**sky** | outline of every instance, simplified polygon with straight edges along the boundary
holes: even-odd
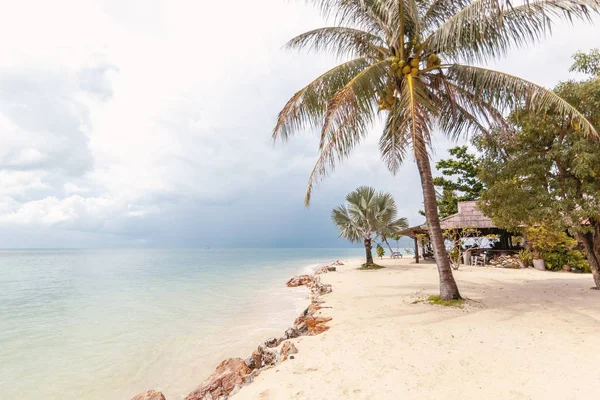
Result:
[[[311,132],[299,135],[286,145],[273,144],[270,135],[278,112],[295,92],[338,61],[327,56],[293,52],[282,49],[287,40],[298,34],[327,24],[313,7],[300,0],[232,0],[225,2],[169,0],[0,0],[0,243],[1,248],[94,247],[345,247],[330,220],[330,213],[356,186],[369,185],[394,194],[400,215],[408,218],[412,226],[423,222],[420,183],[414,162],[410,159],[394,177],[384,168],[377,149],[377,124],[368,139],[314,191],[310,209],[303,206],[307,180],[317,156],[317,137]],[[576,51],[599,46],[600,26],[579,24],[558,26],[552,36],[533,48],[517,49],[491,66],[549,87],[569,77],[570,56]],[[446,157],[448,148],[457,145],[440,134],[435,137],[433,161]]]

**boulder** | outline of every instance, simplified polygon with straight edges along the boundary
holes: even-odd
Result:
[[[139,394],[132,398],[131,400],[166,400],[164,395],[161,392],[152,390],[147,391]]]
[[[263,345],[261,345],[253,352],[251,357],[253,358],[255,368],[258,369],[262,368],[276,365],[279,361],[279,354],[275,351],[270,349]]]
[[[218,365],[214,373],[185,398],[185,400],[201,400],[218,399],[222,396],[227,396],[233,391],[245,382],[245,376],[251,372],[247,364],[241,358],[230,358]]]
[[[322,274],[327,273],[329,272],[328,267],[329,266],[325,266],[320,268],[316,271],[315,270],[315,275],[319,275]]]
[[[282,346],[280,352],[280,357],[282,361],[286,360],[291,354],[296,354],[299,352],[298,351],[294,344],[290,341],[285,341]]]
[[[329,266],[327,268],[329,273],[330,272],[336,272],[337,270],[338,269],[334,266]],[[343,265],[342,263],[341,265]]]
[[[295,287],[308,285],[314,281],[314,280],[313,276],[307,275],[299,275],[301,276],[296,276],[290,279],[286,284],[289,287]]]
[[[281,342],[279,339],[273,337],[268,339],[264,342],[264,345],[270,348],[278,347]]]
[[[296,338],[300,336],[301,336],[301,332],[299,332],[295,327],[291,327],[287,329],[284,334],[283,340]]]
[[[314,317],[310,316],[305,318],[304,324],[306,325],[308,332],[307,334],[310,336],[314,336],[324,332],[330,328],[325,324],[332,320],[332,318]]]

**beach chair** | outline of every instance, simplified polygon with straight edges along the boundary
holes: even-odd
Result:
[[[403,258],[403,254],[400,252],[392,252],[391,257],[393,259]]]

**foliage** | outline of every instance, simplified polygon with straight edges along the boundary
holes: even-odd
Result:
[[[508,137],[500,132],[497,136],[478,137],[476,141],[483,154],[480,176],[488,188],[483,194],[481,206],[484,212],[492,217],[498,225],[516,230],[521,225],[532,225],[545,221],[553,221],[558,227],[575,231],[585,230],[581,222],[589,219],[600,220],[600,148],[596,139],[582,135],[573,121],[549,110],[545,116],[532,115],[523,110],[512,113],[511,120],[516,131],[512,136]],[[571,81],[562,83],[554,90],[581,110],[594,125],[600,126],[600,78],[596,77],[580,82]],[[565,218],[556,218],[559,214]]]
[[[567,230],[583,244],[597,287],[600,288],[600,149],[597,138],[585,135],[579,124],[551,107],[543,116],[535,115],[520,108],[511,114],[510,121],[515,131],[511,136],[499,130],[495,136],[479,136],[476,142],[483,154],[480,176],[487,188],[482,196],[481,209],[492,218],[497,225],[514,230],[520,226],[544,224],[557,231]],[[581,81],[570,81],[559,84],[555,89],[556,93],[581,111],[594,126],[600,127],[600,76],[593,76]],[[589,55],[579,54],[575,56],[576,62],[572,69],[597,72],[594,67],[600,60],[599,51],[593,51]]]
[[[385,254],[385,250],[384,249],[381,245],[382,244],[378,244],[376,247],[376,253],[379,258],[382,259]]]
[[[358,243],[363,242],[367,253],[367,264],[372,263],[371,246],[372,240],[382,231],[387,232],[391,227],[406,226],[406,221],[404,218],[396,219],[397,209],[396,204],[391,194],[383,192],[377,192],[373,188],[365,186],[361,186],[346,196],[346,204],[339,206],[332,211],[332,219],[339,231],[341,237],[353,243]]]
[[[576,240],[568,236],[565,232],[557,230],[545,225],[530,227],[525,228],[523,232],[526,238],[527,247],[531,252],[535,259],[545,258],[546,255],[550,253],[565,253],[573,249],[577,244]]]
[[[524,250],[519,251],[518,255],[519,259],[523,264],[525,267],[529,267],[532,264],[533,258],[532,252],[526,249],[522,249]]]
[[[332,211],[332,219],[334,223],[338,228],[341,237],[354,243],[359,243],[366,239],[373,239],[384,224],[392,224],[395,220],[397,210],[395,202],[392,196],[388,193],[378,192],[373,188],[365,186],[361,186],[346,196],[346,204],[339,206]]]
[[[468,153],[468,146],[459,146],[449,150],[451,157],[452,158],[441,160],[436,164],[436,168],[441,172],[443,176],[434,178],[434,185],[441,188],[441,194],[438,198],[439,215],[442,218],[458,213],[458,202],[463,201],[470,201],[479,199],[484,188],[483,184],[478,177],[479,169],[479,158],[475,155]]]
[[[545,264],[547,269],[552,270],[562,270],[564,265],[568,265],[572,267],[577,268],[585,272],[590,272],[590,268],[583,252],[576,249],[566,251],[560,251],[550,252],[544,255]]]
[[[431,296],[427,298],[427,302],[434,305],[439,305],[448,307],[463,308],[465,300],[459,299],[461,300],[444,300],[439,297],[441,296]]]
[[[463,252],[466,246],[466,241],[474,241],[479,239],[482,237],[481,233],[478,229],[466,227],[462,229],[448,229],[443,232],[448,253],[451,263],[453,269],[458,270],[462,262]]]
[[[396,218],[396,214],[386,214],[384,219],[382,219],[380,224],[377,230],[377,234],[381,239],[388,247],[391,254],[393,251],[387,239],[389,238],[397,241],[397,247],[398,243],[401,237],[398,232],[408,228],[408,220],[405,218]]]
[[[577,52],[573,57],[574,63],[569,71],[576,71],[591,75],[600,75],[600,49],[593,49],[589,53]]]
[[[552,106],[557,113],[577,123],[582,131],[588,134],[596,134],[594,127],[575,109],[553,92],[518,77],[478,66],[504,55],[513,44],[524,46],[535,42],[549,32],[557,21],[589,21],[591,14],[600,11],[597,1],[583,0],[544,1],[514,5],[508,0],[460,0],[450,1],[428,0],[409,2],[402,0],[310,0],[323,14],[325,18],[333,21],[332,26],[312,30],[289,40],[287,47],[334,54],[343,59],[342,63],[326,72],[293,95],[280,112],[273,133],[273,139],[286,141],[299,131],[316,129],[320,131],[319,156],[309,178],[305,204],[309,205],[314,185],[328,174],[362,142],[375,122],[383,121],[383,129],[379,142],[381,156],[390,171],[396,173],[409,154],[414,156],[422,181],[427,219],[430,224],[438,224],[437,211],[428,152],[434,130],[439,130],[454,138],[475,133],[488,133],[491,127],[507,125],[503,112],[524,104],[529,111],[540,112]],[[437,260],[441,286],[445,297],[460,297],[448,262],[441,255],[444,251],[442,234],[436,229],[432,241],[441,258]]]

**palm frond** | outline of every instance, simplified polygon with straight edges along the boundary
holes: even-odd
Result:
[[[319,126],[322,122],[330,100],[337,91],[343,87],[357,75],[370,65],[369,59],[363,57],[343,63],[328,71],[316,79],[299,91],[291,98],[280,112],[272,135],[274,140],[279,139],[286,140],[298,131]]]
[[[382,159],[390,171],[394,174],[398,171],[400,167],[406,158],[407,152],[411,145],[411,136],[408,127],[408,120],[405,115],[407,108],[402,106],[401,102],[397,101],[393,106],[392,110],[388,113],[382,134],[379,141],[379,147]]]
[[[305,200],[305,206],[309,205],[312,192],[314,185],[335,168],[336,162],[345,159],[359,142],[368,134],[368,129],[376,116],[375,110],[377,94],[382,92],[386,84],[387,70],[383,67],[388,61],[383,61],[370,66],[357,75],[334,95],[329,102],[323,124],[319,149],[320,154],[309,178]]]
[[[340,57],[361,57],[384,58],[388,57],[385,41],[379,37],[371,33],[357,29],[345,27],[326,27],[307,32],[297,36],[289,41],[285,46],[290,49],[306,49],[316,52],[323,52],[331,54],[335,54]]]
[[[528,81],[505,73],[479,67],[454,64],[447,71],[448,77],[455,85],[464,89],[495,108],[502,111],[507,111],[522,107],[533,112],[540,112],[550,109],[568,119],[576,128],[581,130],[586,135],[598,137],[597,131],[584,115],[552,91]]]
[[[536,42],[550,32],[553,25],[559,21],[590,21],[591,14],[600,12],[600,0],[540,0],[528,1],[519,6],[513,6],[511,0],[474,0],[439,26],[427,39],[427,51],[440,53],[453,61],[483,62],[506,54],[507,50],[513,46],[520,47],[527,44]]]
[[[351,25],[367,31],[385,37],[389,35],[389,25],[385,22],[386,0],[306,0],[316,5],[319,10],[325,19],[332,19],[338,25]]]
[[[335,208],[332,212],[332,220],[334,224],[338,229],[341,237],[354,243],[359,243],[363,237],[359,228],[354,222],[350,216],[346,207],[342,205]]]

